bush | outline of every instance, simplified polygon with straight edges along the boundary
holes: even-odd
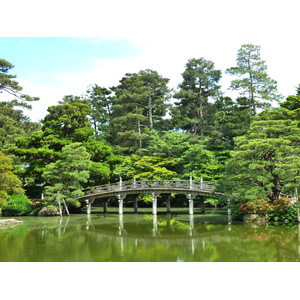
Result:
[[[268,203],[265,199],[258,199],[250,201],[240,206],[240,213],[244,214],[249,214],[268,215],[268,219],[274,221],[297,221],[298,217],[297,212],[297,204],[292,204],[290,199],[284,197],[274,200],[272,204]]]
[[[240,206],[240,208],[244,215],[245,214],[254,214],[265,215],[270,213],[273,209],[272,205],[270,203],[263,199],[257,199],[249,201],[248,202]]]
[[[273,211],[269,216],[270,220],[279,221],[284,221],[288,220],[289,221],[296,221],[298,217],[297,214],[297,204],[293,205],[290,199],[283,197],[273,201]]]
[[[5,206],[2,210],[3,215],[8,216],[17,216],[26,215],[30,213],[32,209],[31,201],[23,194],[14,194],[9,197],[7,202],[8,202],[7,206]]]

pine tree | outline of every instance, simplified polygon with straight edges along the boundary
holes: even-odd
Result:
[[[218,83],[221,78],[221,71],[214,68],[214,62],[201,58],[199,59],[191,59],[186,63],[185,68],[186,68],[182,75],[183,79],[182,83],[179,86],[179,91],[174,94],[174,98],[179,100],[175,103],[175,107],[171,111],[173,123],[175,128],[185,130],[195,135],[200,135],[203,139],[210,130],[211,122],[212,122],[210,109],[211,107],[210,99],[215,98],[220,95],[220,87]]]
[[[68,145],[63,148],[60,157],[60,159],[53,163],[47,165],[43,174],[43,178],[47,181],[47,186],[45,187],[47,200],[58,201],[63,201],[66,205],[66,210],[69,205],[77,207],[80,205],[77,197],[83,194],[82,190],[83,190],[82,184],[87,182],[89,177],[90,155],[82,144],[77,142]]]
[[[290,189],[299,181],[300,159],[300,130],[298,121],[269,119],[260,118],[252,122],[249,130],[247,134],[236,138],[236,149],[231,153],[232,159],[228,161],[227,170],[220,181],[221,189],[234,198],[241,201],[259,198],[268,199],[272,201],[278,199],[283,192],[293,194],[293,189]]]
[[[14,75],[8,74],[10,70],[15,66],[11,64],[11,63],[3,59],[0,59],[0,93],[5,92],[22,101],[35,101],[40,99],[37,97],[32,97],[28,95],[22,93],[23,88],[22,88],[16,80],[15,81],[16,75]]]
[[[110,142],[119,148],[121,152],[128,154],[135,153],[137,149],[145,148],[150,132],[155,129],[158,129],[161,121],[167,111],[167,106],[166,102],[169,96],[169,91],[167,84],[169,80],[160,76],[156,71],[148,70],[137,73],[128,73],[120,80],[120,84],[116,87],[112,88],[116,95],[112,99],[112,106]]]
[[[230,89],[239,91],[242,96],[246,96],[250,102],[252,113],[255,117],[258,108],[266,108],[270,107],[270,102],[282,99],[282,96],[277,93],[277,82],[269,77],[267,73],[267,64],[261,59],[260,52],[261,46],[246,44],[241,46],[237,54],[237,66],[227,69],[226,72],[231,75],[238,76],[239,78],[232,81],[231,84]]]

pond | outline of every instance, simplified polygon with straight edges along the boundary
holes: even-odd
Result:
[[[260,225],[237,223],[228,224],[226,215],[216,215],[212,213],[188,215],[187,213],[158,213],[157,217],[149,213],[134,214],[125,212],[122,216],[114,213],[105,214],[101,213],[94,213],[90,215],[81,214],[59,217],[15,217],[15,219],[24,221],[24,223],[11,227],[0,227],[0,261],[5,262],[295,262],[300,260],[300,233],[298,224],[264,224]]]

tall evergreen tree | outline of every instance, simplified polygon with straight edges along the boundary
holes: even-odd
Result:
[[[167,106],[166,102],[169,96],[169,91],[167,84],[169,80],[160,76],[156,71],[147,70],[136,73],[127,73],[120,81],[118,86],[113,88],[115,95],[112,100],[111,129],[110,142],[119,147],[121,151],[127,154],[133,153],[138,149],[143,148],[151,130],[159,128],[159,123],[165,115],[167,111]]]
[[[214,68],[214,63],[203,58],[197,59],[189,59],[185,66],[185,70],[182,75],[183,79],[182,83],[179,86],[179,91],[174,94],[174,98],[178,99],[171,113],[175,128],[179,128],[187,131],[195,135],[200,135],[202,138],[210,131],[211,119],[210,109],[211,103],[208,101],[212,98],[216,98],[220,93],[220,87],[218,83],[221,78],[221,71]]]
[[[256,116],[258,108],[266,108],[270,107],[270,102],[279,100],[283,97],[277,93],[277,82],[269,77],[267,73],[267,66],[264,60],[261,59],[260,52],[261,47],[250,44],[245,44],[238,50],[237,57],[237,66],[229,68],[225,71],[231,75],[238,76],[239,78],[232,81],[231,84],[230,89],[239,91],[242,96],[246,96],[250,102],[252,114]]]
[[[111,97],[112,91],[106,88],[100,86],[96,84],[89,86],[84,97],[89,105],[91,110],[90,117],[91,122],[93,126],[95,133],[98,137],[101,133],[104,137],[107,133],[108,135],[110,116],[111,118]]]

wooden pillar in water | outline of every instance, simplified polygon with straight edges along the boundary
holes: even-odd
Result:
[[[86,200],[87,206],[86,204],[87,210],[87,214],[91,214],[91,206],[95,199],[93,198],[89,198],[91,199]]]
[[[189,201],[189,214],[192,215],[193,215],[194,211],[194,204],[193,200],[195,197],[195,195],[190,193],[191,194],[188,194],[186,195]]]
[[[123,194],[118,194],[117,196],[119,204],[119,214],[122,215],[123,213],[123,201],[125,197]]]
[[[159,195],[159,193],[153,193],[151,194],[152,198],[152,202],[153,200],[152,205],[152,214],[155,215],[157,214],[157,198]]]
[[[91,214],[91,203],[89,202],[87,202],[87,214]]]

